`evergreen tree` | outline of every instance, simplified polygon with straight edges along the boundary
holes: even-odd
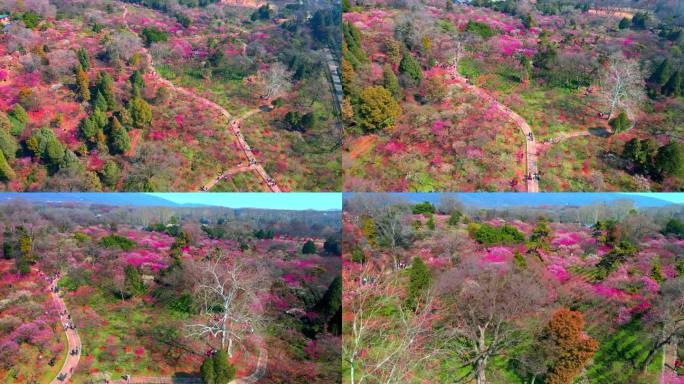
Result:
[[[422,82],[423,76],[422,69],[417,61],[409,52],[405,52],[401,61],[399,65],[399,71],[413,81],[417,86]]]
[[[217,351],[213,357],[214,359],[214,376],[216,384],[227,384],[234,378],[236,370],[228,361],[228,356],[226,351],[221,349]]]
[[[98,90],[96,94],[95,101],[93,104],[93,109],[96,109],[100,111],[105,112],[107,111],[109,107],[107,101],[102,93]]]
[[[548,224],[548,220],[544,217],[539,217],[537,224],[532,233],[530,237],[531,242],[532,241],[538,242],[547,240],[551,234],[551,230]]]
[[[434,216],[432,215],[431,214],[427,222],[427,226],[430,230],[434,230],[435,229],[435,225]]]
[[[13,170],[8,163],[2,151],[0,151],[0,181],[8,182],[9,181],[13,180],[16,176],[16,175]]]
[[[28,232],[23,227],[19,227],[17,230],[19,233],[19,255],[25,262],[29,264],[33,264],[36,262],[36,258],[33,252],[33,246],[32,239]]]
[[[618,25],[618,28],[621,29],[625,29],[629,28],[630,24],[630,20],[628,18],[624,17],[625,18],[621,19]]]
[[[327,322],[339,309],[342,303],[342,294],[343,290],[342,285],[342,281],[340,276],[336,276],[331,283],[321,299],[315,304],[314,311],[320,314],[323,319]]]
[[[11,135],[9,131],[4,129],[0,129],[0,150],[4,154],[7,161],[14,161],[18,147],[17,141],[16,141],[15,137]]]
[[[12,241],[12,233],[7,230],[6,230],[3,235],[3,258],[8,260],[13,258],[14,256]]]
[[[146,86],[145,85],[144,79],[140,70],[135,70],[137,71],[134,71],[129,79],[130,82],[133,87],[139,87],[137,88],[142,89]]]
[[[116,162],[110,160],[105,163],[103,168],[102,175],[102,181],[104,185],[110,188],[114,188],[115,187],[120,175],[120,170]]]
[[[390,65],[386,64],[383,69],[383,87],[388,90],[397,101],[401,100],[402,96],[402,91],[399,82]]]
[[[15,267],[19,273],[25,275],[29,273],[30,273],[30,265],[24,257],[18,254],[15,258]]]
[[[672,67],[669,58],[665,58],[656,69],[649,79],[648,81],[659,85],[663,85],[670,77],[672,73]]]
[[[79,48],[76,52],[76,53],[79,63],[83,70],[87,71],[89,68],[89,58],[87,50],[84,48]]]
[[[96,141],[94,140],[100,129],[97,123],[93,117],[89,116],[81,121],[80,129],[80,133],[82,137],[90,141]]]
[[[91,96],[89,86],[89,80],[88,75],[85,71],[81,65],[77,65],[75,71],[77,92],[81,101],[86,102],[90,101]]]
[[[630,128],[632,123],[625,112],[623,111],[616,117],[610,120],[609,124],[612,128],[614,133],[617,134],[622,132]]]
[[[393,128],[397,119],[401,113],[401,108],[390,92],[382,86],[372,86],[365,89],[361,92],[359,114],[361,126],[367,131],[372,131],[384,129]]]
[[[117,154],[127,153],[130,149],[130,139],[128,133],[121,125],[116,117],[112,117],[111,122],[109,136],[109,146],[112,153]]]
[[[680,71],[675,71],[670,77],[666,84],[663,86],[662,91],[663,95],[670,97],[677,97],[681,96],[682,82],[682,76]]]
[[[523,254],[520,251],[516,250],[514,254],[514,264],[517,268],[522,269],[522,270],[527,269],[527,261]]]
[[[65,147],[55,138],[48,141],[46,145],[46,160],[50,165],[54,167],[58,167],[63,162],[65,155]]]
[[[412,263],[410,273],[409,271],[410,277],[407,295],[407,306],[412,309],[415,309],[417,305],[417,301],[422,294],[430,287],[432,278],[430,271],[427,266],[420,257],[414,257]]]
[[[140,271],[138,268],[130,264],[127,264],[124,270],[125,275],[124,288],[125,292],[132,296],[139,296],[145,293],[145,288]]]
[[[10,114],[13,117],[20,123],[22,124],[26,124],[29,120],[28,114],[27,113],[25,109],[18,103],[16,103],[13,107],[13,108]]]
[[[132,123],[135,127],[140,128],[144,128],[150,125],[152,121],[152,113],[151,108],[148,103],[139,97],[135,97],[129,101],[129,108],[128,108]]]
[[[97,88],[99,92],[101,92],[107,102],[108,108],[107,110],[114,110],[116,107],[116,98],[115,98],[113,81],[110,75],[106,71],[101,71],[98,76],[97,83]]]
[[[5,112],[0,111],[0,131],[5,131],[10,132],[12,128],[12,125],[10,120],[8,116]]]
[[[339,256],[341,255],[341,251],[339,241],[334,237],[328,237],[324,243],[324,250],[328,253],[334,255]]]
[[[659,148],[655,158],[655,170],[661,178],[672,177],[684,177],[684,147],[679,143],[675,141],[671,141],[671,142]]]
[[[305,254],[315,254],[317,250],[316,249],[315,243],[311,240],[307,240],[304,244],[302,248],[302,253]]]
[[[624,145],[622,155],[624,158],[633,162],[635,168],[635,172],[640,173],[646,173],[651,172],[657,151],[657,145],[653,139],[648,139],[640,140],[637,138],[633,138]]]
[[[651,278],[657,282],[662,284],[665,280],[665,278],[663,274],[661,265],[657,262],[653,264],[651,271]]]
[[[448,218],[447,224],[451,226],[457,226],[460,221],[462,215],[460,211],[456,210],[454,210],[451,214],[449,220]]]
[[[204,360],[201,366],[200,371],[200,375],[204,384],[216,384],[215,376],[214,371],[214,360],[213,356],[207,356]]]

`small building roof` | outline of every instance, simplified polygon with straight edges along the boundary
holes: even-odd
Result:
[[[0,14],[0,18],[8,18],[9,16],[10,15],[4,14]]]

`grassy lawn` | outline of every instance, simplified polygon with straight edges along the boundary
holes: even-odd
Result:
[[[644,332],[638,322],[632,322],[620,328],[600,344],[600,348],[594,358],[594,363],[589,368],[587,374],[589,382],[597,384],[606,384],[620,382],[632,382],[631,376],[640,373],[641,367],[648,354],[649,343]],[[647,372],[652,373],[651,379],[655,380],[662,364],[662,353],[658,353],[647,368]]]
[[[145,304],[142,300],[136,299],[123,302],[111,296],[106,296],[98,292],[93,292],[87,299],[87,304],[80,307],[71,301],[69,305],[77,322],[87,324],[80,327],[79,332],[83,345],[83,354],[82,359],[89,372],[80,372],[74,376],[74,383],[86,383],[94,372],[107,372],[115,379],[126,373],[138,376],[162,376],[171,375],[186,368],[182,361],[175,367],[167,362],[161,362],[153,349],[162,349],[162,345],[150,335],[149,331],[158,326],[175,322],[183,319],[178,315],[165,309]],[[100,320],[100,326],[88,326],[89,319],[98,316]]]

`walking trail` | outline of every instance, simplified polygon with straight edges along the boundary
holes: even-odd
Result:
[[[246,141],[240,130],[242,120],[240,118],[231,120],[232,116],[225,108],[215,103],[184,88],[176,86],[175,84],[159,75],[154,65],[151,55],[146,48],[142,48],[142,52],[146,59],[150,73],[153,78],[176,92],[197,100],[206,107],[219,111],[225,117],[230,121],[229,127],[236,138],[241,149],[244,153],[250,166],[254,169],[261,178],[267,190],[274,192],[281,192],[281,190],[273,178],[271,178],[256,158],[251,148]],[[130,29],[127,23],[128,7],[124,5],[123,15],[122,15],[126,28]]]
[[[604,128],[593,128],[591,129],[587,129],[569,132],[560,133],[558,136],[548,139],[542,141],[541,144],[554,144],[558,143],[563,140],[577,137],[590,136],[608,136],[612,133],[608,129]]]
[[[55,288],[59,279],[53,279],[49,286],[50,292],[56,307],[59,312],[60,321],[65,331],[68,343],[68,352],[67,357],[62,368],[58,374],[58,376],[51,381],[51,384],[58,384],[69,383],[74,371],[76,368],[79,362],[81,354],[81,342],[78,333],[75,329],[68,328],[67,325],[70,321],[69,315],[65,303]],[[71,351],[75,350],[77,353],[72,355]],[[62,380],[59,379],[61,376]]]
[[[503,114],[520,129],[524,136],[526,141],[526,184],[528,192],[539,192],[539,180],[534,176],[539,175],[537,143],[530,127],[523,118],[508,107],[502,104],[486,91],[469,83],[467,79],[459,74],[456,67],[452,65],[449,68],[452,80],[459,81],[466,90],[474,94],[493,105],[497,110]]]

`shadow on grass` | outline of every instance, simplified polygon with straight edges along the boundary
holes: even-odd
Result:
[[[595,136],[605,138],[609,137],[611,134],[606,128],[600,127],[596,127],[598,128],[589,128],[588,130],[591,136]]]

